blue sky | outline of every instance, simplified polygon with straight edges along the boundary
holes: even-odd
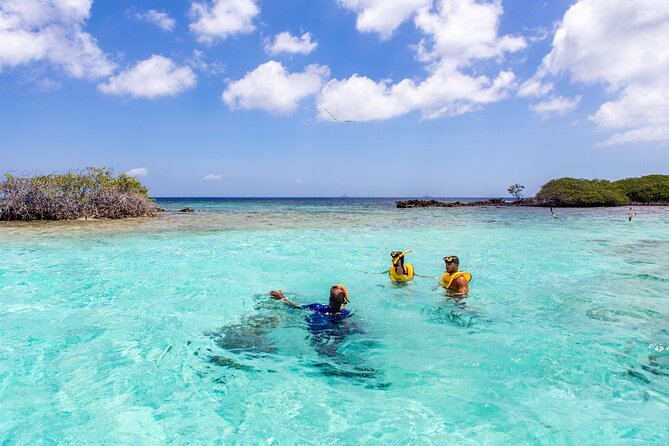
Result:
[[[669,172],[669,48],[669,2],[662,0],[497,1],[469,0],[214,0],[184,1],[0,0],[0,171],[26,175],[104,165],[139,176],[155,196],[417,196],[501,196],[512,182],[524,184],[531,195],[550,178],[565,176],[618,179],[622,177]],[[341,121],[334,123],[328,111]]]

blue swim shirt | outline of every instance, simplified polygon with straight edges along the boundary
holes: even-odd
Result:
[[[344,309],[337,313],[331,314],[331,308],[327,305],[315,303],[302,306],[303,309],[313,311],[310,315],[306,317],[310,332],[311,331],[319,331],[331,329],[336,327],[338,322],[351,316],[352,312],[348,310]]]

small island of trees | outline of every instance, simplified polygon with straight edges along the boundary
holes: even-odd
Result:
[[[616,206],[634,204],[669,204],[669,175],[650,175],[646,176],[612,181],[599,179],[589,180],[585,179],[567,178],[554,179],[543,185],[534,200],[537,205],[557,207],[579,207]]]
[[[7,173],[4,180],[0,182],[0,220],[50,220],[95,219],[115,219],[135,217],[154,216],[158,209],[155,203],[148,196],[148,190],[139,180],[124,173],[116,175],[111,169],[88,167],[84,171],[26,177],[16,177]]]
[[[669,175],[650,175],[636,178],[628,178],[616,181],[579,179],[567,177],[551,180],[544,184],[534,198],[524,198],[522,192],[525,186],[518,184],[510,185],[507,190],[515,200],[510,202],[501,198],[482,201],[462,202],[445,202],[434,200],[409,200],[396,202],[396,208],[443,207],[507,206],[562,207],[595,207],[633,205],[656,205],[669,206]]]

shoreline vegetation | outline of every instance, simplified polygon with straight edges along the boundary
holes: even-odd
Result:
[[[649,175],[641,177],[623,179],[618,181],[577,179],[568,177],[551,180],[542,186],[540,190],[534,198],[523,198],[517,195],[515,201],[506,201],[502,198],[470,202],[446,202],[434,200],[408,200],[396,202],[396,208],[452,207],[507,206],[548,207],[562,208],[567,207],[604,207],[627,206],[669,206],[669,175]]]
[[[0,220],[7,221],[60,220],[95,219],[117,219],[154,216],[159,210],[154,201],[148,197],[148,190],[139,180],[124,173],[116,175],[111,169],[89,167],[81,171],[28,177],[16,177],[6,173],[4,181],[0,182]]]
[[[148,195],[148,190],[139,180],[124,173],[115,174],[112,169],[89,167],[81,171],[28,177],[16,177],[6,173],[4,181],[0,181],[0,221],[119,219],[143,217],[152,217],[163,211]],[[396,201],[396,208],[453,207],[515,206],[538,207],[596,207],[619,206],[669,206],[669,175],[649,175],[641,177],[624,179],[616,181],[561,178],[548,181],[533,198],[523,198],[522,193],[524,186],[516,183],[507,189],[514,197],[513,202],[501,198],[467,202],[460,201],[448,202],[431,199],[427,200],[416,199]],[[175,212],[184,213],[198,212],[191,208],[184,208]]]

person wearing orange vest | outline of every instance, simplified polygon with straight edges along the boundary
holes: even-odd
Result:
[[[463,271],[459,271],[459,258],[456,256],[447,256],[442,259],[445,261],[445,272],[440,281],[440,284],[448,290],[450,295],[455,297],[468,295],[469,287],[468,285],[471,280],[471,274]]]

